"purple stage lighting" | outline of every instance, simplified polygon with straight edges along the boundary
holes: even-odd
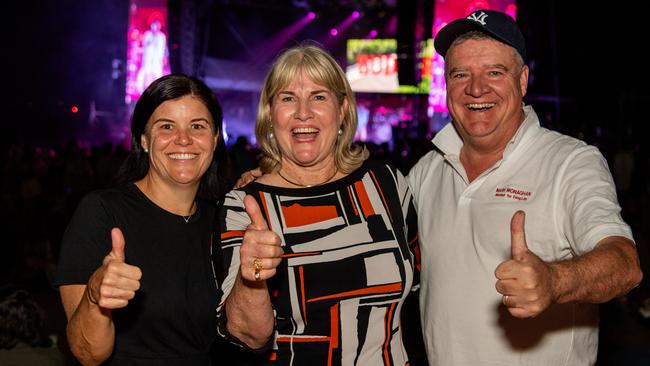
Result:
[[[342,21],[329,30],[329,37],[325,33],[320,41],[327,47],[330,43],[338,39],[337,36],[343,36],[357,19],[361,17],[361,13],[358,11],[353,11],[346,16]]]
[[[376,29],[372,29],[369,33],[366,38],[373,38],[377,37],[378,33],[378,32]]]
[[[384,31],[384,35],[388,37],[394,37],[396,33],[397,27],[397,16],[395,15],[389,19]]]
[[[255,56],[255,63],[263,63],[267,61],[271,58],[290,41],[305,27],[309,24],[316,18],[316,14],[313,12],[309,12],[304,16],[288,26],[276,34],[272,35],[264,41],[259,43],[250,53]]]
[[[333,35],[333,36],[337,34],[342,34],[347,31],[350,27],[355,21],[357,19],[361,16],[359,11],[354,11],[337,25],[332,29],[336,29],[336,34],[332,34],[332,32],[329,33]]]

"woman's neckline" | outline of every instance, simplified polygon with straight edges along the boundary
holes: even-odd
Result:
[[[192,210],[191,214],[187,215],[181,215],[168,210],[158,204],[153,200],[134,182],[129,184],[129,185],[133,191],[150,205],[164,215],[170,217],[175,221],[180,223],[187,224],[191,223],[197,220],[200,215],[200,206],[196,198],[192,204]]]
[[[253,181],[244,187],[258,188],[262,188],[262,190],[280,193],[288,195],[304,196],[306,194],[318,194],[325,193],[337,190],[344,186],[348,185],[350,181],[359,180],[372,167],[371,163],[372,159],[366,159],[360,167],[348,174],[325,183],[321,185],[317,185],[310,187],[290,187],[270,184],[257,181]]]

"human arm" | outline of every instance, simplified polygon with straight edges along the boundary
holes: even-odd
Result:
[[[112,250],[104,259],[101,266],[93,273],[86,285],[73,284],[60,286],[60,292],[63,305],[68,320],[67,331],[68,342],[72,352],[83,365],[98,365],[105,361],[112,354],[115,338],[115,330],[112,318],[112,310],[118,308],[125,307],[135,294],[140,285],[141,272],[139,268],[125,263],[124,248],[125,243],[123,235],[119,229],[115,228],[111,232]]]
[[[109,357],[113,349],[115,333],[110,310],[101,308],[90,301],[88,297],[86,285],[65,285],[60,287],[60,294],[68,322],[66,330],[70,348],[74,356],[84,365],[99,365]]]
[[[282,250],[280,246],[280,239],[274,232],[270,231],[257,203],[252,196],[246,196],[243,201],[247,216],[250,220],[241,240],[241,244],[238,249],[239,258],[232,258],[239,265],[235,267],[231,266],[231,271],[236,271],[233,285],[226,297],[224,308],[220,311],[225,312],[227,321],[226,328],[228,333],[252,349],[257,349],[265,345],[269,340],[273,333],[275,325],[275,319],[266,280],[274,276],[276,272],[276,268],[281,261]],[[259,279],[256,279],[254,260],[260,259],[262,268],[259,272]],[[226,216],[226,230],[233,229]],[[233,213],[235,211],[227,211],[226,215]],[[236,250],[233,255],[237,255]]]
[[[591,252],[568,261],[557,262],[551,264],[556,302],[561,303],[576,301],[595,303],[601,303],[626,294],[641,282],[642,276],[636,247],[632,241],[623,237],[612,236],[602,239]]]
[[[497,279],[496,290],[504,296],[504,303],[513,316],[524,318],[538,315],[554,303],[580,302],[601,303],[625,294],[641,282],[642,275],[636,248],[630,239],[618,236],[610,236],[600,240],[591,251],[568,260],[553,262],[544,262],[527,247],[524,228],[525,214],[519,210],[513,217],[511,223],[511,259],[500,264],[495,271]]]
[[[402,209],[406,238],[412,260],[413,276],[413,281],[410,293],[407,296],[402,306],[400,319],[402,331],[403,343],[409,357],[410,364],[428,364],[424,342],[421,322],[422,314],[419,301],[420,278],[421,264],[421,257],[419,237],[417,215],[414,203],[414,198],[407,179],[397,171],[397,178],[398,195]]]
[[[263,174],[260,168],[259,167],[254,169],[244,172],[236,182],[235,184],[235,188],[240,188],[255,180],[263,175]]]
[[[419,288],[420,280],[420,272],[421,262],[418,223],[417,213],[414,203],[414,197],[409,182],[398,169],[389,164],[391,174],[395,180],[395,193],[384,183],[381,184],[381,190],[387,192],[388,203],[389,207],[398,204],[399,206],[390,210],[394,212],[390,215],[395,218],[399,217],[402,225],[395,230],[401,235],[403,234],[410,254],[413,271],[413,279],[411,291],[415,291]],[[377,180],[383,182],[388,182],[388,179],[383,179],[380,172],[376,172]],[[388,198],[394,196],[394,199]]]

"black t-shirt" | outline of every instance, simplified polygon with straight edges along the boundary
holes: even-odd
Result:
[[[142,272],[141,287],[126,307],[112,311],[117,335],[113,354],[106,364],[119,365],[210,365],[209,349],[217,334],[215,313],[219,295],[210,256],[213,248],[219,246],[218,237],[213,238],[216,205],[198,200],[198,210],[188,220],[164,210],[148,199],[133,183],[127,186],[90,193],[84,198],[77,209],[65,233],[55,281],[55,285],[85,284],[112,248],[110,230],[118,226],[124,234],[126,263],[140,267]]]

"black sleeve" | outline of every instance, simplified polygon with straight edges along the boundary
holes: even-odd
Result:
[[[54,283],[55,286],[70,284],[85,284],[97,268],[101,266],[103,259],[111,250],[111,230],[115,225],[114,220],[108,212],[100,195],[92,192],[81,201],[67,227],[63,237]]]

